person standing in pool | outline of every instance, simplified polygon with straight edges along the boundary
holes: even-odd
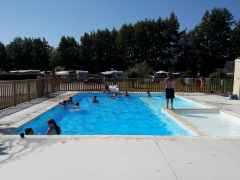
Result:
[[[163,91],[164,93],[164,89],[166,88],[166,92],[167,106],[166,108],[168,109],[169,99],[171,99],[171,109],[173,109],[173,98],[175,98],[174,93],[174,89],[176,92],[176,83],[174,78],[172,78],[172,76],[171,72],[168,72],[167,75],[167,79],[166,77],[164,84],[162,93]]]
[[[93,99],[92,98],[92,103],[98,103],[99,101],[95,95]]]

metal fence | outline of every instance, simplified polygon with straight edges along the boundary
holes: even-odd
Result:
[[[125,78],[121,79],[107,78],[104,79],[100,78],[53,78],[49,79],[28,80],[5,82],[0,82],[0,110],[11,106],[15,106],[18,104],[28,101],[32,99],[41,97],[57,91],[103,91],[105,88],[105,82],[109,85],[117,84],[120,91],[144,92],[148,91],[155,92],[161,92],[163,88],[164,82],[165,79],[155,78],[156,79],[148,78]],[[233,79],[210,79],[213,81],[211,83],[207,83],[201,88],[196,86],[196,81],[191,83],[187,83],[185,79],[177,78],[176,81],[177,87],[177,91],[185,91],[200,92],[198,91],[207,92],[221,92],[221,93],[233,91]]]

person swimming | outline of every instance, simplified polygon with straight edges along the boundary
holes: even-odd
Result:
[[[66,101],[62,101],[64,102],[60,102],[58,103],[65,107],[67,107]]]
[[[147,91],[147,97],[151,97],[150,91]]]
[[[32,128],[26,128],[25,130],[25,134],[28,135],[34,135],[34,132]]]
[[[50,119],[47,123],[48,123],[49,128],[46,134],[47,135],[59,135],[61,132],[61,128],[58,126],[57,125],[54,119]]]
[[[127,91],[122,95],[125,97],[130,97],[130,96]]]
[[[118,95],[115,93],[113,93],[110,98],[112,98],[112,99],[116,97]]]
[[[75,102],[74,106],[71,108],[76,109],[80,109],[79,103],[77,102]]]
[[[67,104],[68,103],[74,102],[72,100],[72,97],[68,97],[70,98],[67,100]]]
[[[92,103],[98,103],[99,101],[95,95],[93,99],[92,98]]]

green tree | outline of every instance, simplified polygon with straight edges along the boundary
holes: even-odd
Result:
[[[44,37],[42,41],[40,38],[36,38],[32,40],[32,51],[33,61],[34,69],[44,70],[48,70],[50,69],[49,64],[49,54],[48,54],[50,46],[49,46],[47,41],[46,41]]]
[[[230,55],[229,59],[232,60],[234,60],[239,57],[240,57],[240,19],[236,24],[233,30],[231,31],[230,40],[229,39],[230,43],[228,44],[232,45],[230,47],[231,50],[229,52],[229,57]]]
[[[133,66],[135,67],[130,68],[126,71],[125,71],[124,75],[129,78],[144,78],[148,77],[153,70],[152,67],[149,67],[146,62],[147,61],[144,61],[140,63],[137,63]]]
[[[24,62],[23,53],[23,41],[21,37],[17,37],[15,38],[14,38],[13,42],[11,42],[6,46],[7,62],[12,68],[17,69],[25,69],[26,67],[26,63]]]
[[[57,48],[51,47],[49,49],[48,55],[49,53],[49,59],[50,63],[49,65],[51,69],[56,69],[54,68],[61,65],[60,62],[58,53]]]
[[[206,76],[210,73],[217,68],[222,68],[227,60],[229,60],[230,47],[229,40],[231,31],[231,27],[235,22],[233,19],[233,15],[225,8],[214,8],[211,12],[207,11],[205,13],[200,24],[196,26],[190,34],[192,42],[192,44],[196,54],[197,64],[201,72],[205,72],[202,74]]]
[[[118,51],[118,60],[117,62],[119,69],[128,69],[128,67],[134,65],[136,58],[135,60],[134,50],[136,45],[134,41],[134,30],[135,32],[134,26],[130,23],[129,25],[125,24],[123,25],[119,31],[118,36],[116,40]]]
[[[62,66],[63,66],[67,69],[74,69],[76,68],[75,65],[78,65],[78,51],[77,53],[78,48],[78,44],[75,39],[76,38],[70,37],[68,37],[62,36],[59,44],[57,50],[59,56],[59,60]]]
[[[7,69],[7,63],[6,58],[7,58],[5,45],[0,41],[0,68],[4,69],[2,70]]]
[[[33,51],[32,46],[32,39],[30,38],[24,38],[23,43],[23,56],[24,64],[26,64],[26,69],[33,69],[34,67],[33,62],[32,49]]]
[[[181,33],[179,32],[180,24],[176,15],[172,12],[169,19],[167,18],[163,21],[164,27],[163,35],[165,43],[164,44],[164,48],[163,50],[164,54],[164,58],[165,70],[169,71],[173,70],[173,67],[175,63],[176,63],[178,59],[178,55],[180,54],[180,42],[182,31]]]

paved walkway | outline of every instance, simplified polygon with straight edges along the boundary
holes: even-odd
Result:
[[[8,139],[0,138],[0,169],[1,179],[12,180],[21,180],[28,179],[41,180],[45,179],[58,180],[64,180],[68,179],[75,180],[90,180],[94,179],[111,180],[157,180],[161,179],[172,180],[227,180],[239,180],[240,174],[239,168],[240,164],[240,153],[239,148],[240,144],[240,140],[205,140],[199,139],[195,140],[187,139],[126,139],[128,138],[116,139],[113,138],[107,139],[94,138],[90,139],[86,138],[66,139],[68,138],[58,139],[51,138],[49,139],[32,138],[18,139]]]

